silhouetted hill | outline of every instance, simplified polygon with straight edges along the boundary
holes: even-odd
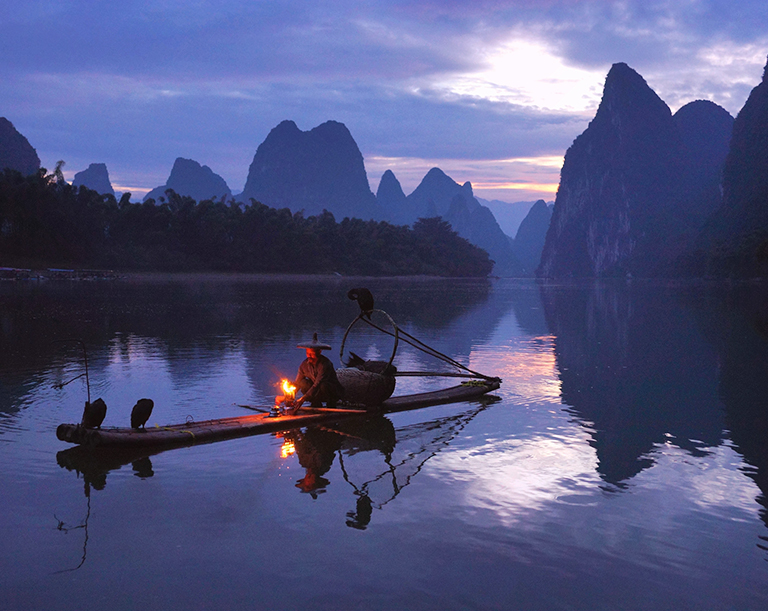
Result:
[[[231,192],[225,180],[205,165],[201,166],[198,162],[190,159],[178,158],[175,161],[169,177],[167,183],[152,190],[144,196],[143,202],[151,198],[159,201],[161,197],[165,198],[166,190],[171,189],[179,195],[189,197],[197,201],[210,200],[219,200],[223,197],[231,198]]]
[[[509,277],[518,277],[524,275],[524,270],[515,256],[509,237],[503,233],[490,210],[476,201],[473,195],[471,183],[467,182],[461,186],[451,202],[448,210],[443,216],[460,236],[488,252],[491,258],[495,263],[493,270],[493,275]]]
[[[721,192],[720,187],[724,163],[728,152],[734,121],[733,117],[724,109],[711,101],[697,100],[682,107],[674,114],[673,119],[681,136],[686,165],[686,175],[680,177],[685,194],[682,204],[684,211],[692,215],[692,222],[701,225],[711,213],[717,209],[721,202]]]
[[[435,167],[429,170],[415,190],[407,196],[410,217],[407,222],[411,223],[418,218],[427,218],[437,216],[443,216],[447,214],[453,200],[461,191],[461,186],[448,176],[440,169]],[[479,205],[475,202],[469,206]]]
[[[377,190],[376,197],[377,202],[383,216],[387,220],[395,224],[411,224],[410,216],[408,212],[408,203],[405,195],[399,182],[391,170],[386,170],[382,176]]]
[[[284,121],[273,129],[257,150],[250,168],[244,190],[239,198],[246,202],[252,199],[274,208],[288,208],[294,213],[303,210],[305,216],[313,216],[327,210],[340,220],[345,217],[365,219],[380,219],[382,216],[368,182],[362,156],[346,125],[330,120],[307,132],[300,131],[293,121]]]
[[[499,200],[488,200],[475,196],[476,201],[490,209],[502,230],[509,236],[515,236],[522,221],[529,212],[535,201],[529,201],[507,202]],[[553,204],[553,202],[548,203]]]
[[[72,184],[73,187],[84,186],[101,194],[115,194],[109,178],[108,170],[104,163],[91,163],[87,169],[75,174]]]
[[[513,243],[513,249],[516,256],[527,275],[533,276],[540,262],[547,232],[552,215],[553,207],[540,198],[531,208],[528,214],[521,223]]]
[[[410,215],[425,218],[440,216],[450,223],[454,230],[471,243],[487,251],[495,263],[493,274],[503,276],[519,276],[523,274],[523,269],[514,255],[509,237],[501,229],[489,208],[480,205],[474,196],[470,181],[460,185],[438,168],[432,168],[425,176],[419,185],[407,198]]]
[[[17,131],[11,122],[4,117],[0,117],[0,171],[6,168],[15,169],[25,176],[33,174],[39,170],[40,166],[40,160],[35,150],[24,136]]]
[[[754,88],[735,120],[728,154],[724,165],[722,181],[723,197],[722,205],[708,221],[697,244],[698,251],[695,255],[696,270],[708,274],[746,276],[768,274],[768,67],[767,65],[761,83]]]
[[[608,276],[629,274],[647,276],[670,275],[673,265],[700,228],[713,203],[705,194],[711,194],[728,129],[727,113],[712,103],[698,102],[683,108],[674,120],[666,105],[639,74],[623,63],[613,65],[607,76],[602,100],[594,119],[567,151],[561,175],[561,181],[538,272],[542,276]]]

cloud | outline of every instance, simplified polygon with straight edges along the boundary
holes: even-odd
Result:
[[[164,183],[174,159],[178,156],[196,159],[223,176],[233,190],[241,189],[256,149],[273,127],[285,118],[297,118],[300,129],[307,130],[331,118],[346,123],[365,157],[380,156],[433,159],[507,159],[520,149],[532,155],[561,153],[584,127],[589,119],[454,95],[449,98],[441,91],[404,92],[395,88],[355,86],[337,82],[314,88],[279,84],[251,86],[238,82],[187,83],[173,91],[171,85],[108,75],[83,74],[62,78],[56,75],[38,75],[29,78],[14,114],[22,118],[16,121],[37,149],[42,141],[48,146],[40,152],[44,165],[51,167],[59,157],[67,160],[69,168],[80,170],[95,161],[106,162],[114,179],[130,185],[124,173],[131,164],[134,177],[146,176],[135,185],[147,189]],[[41,128],[27,127],[34,122],[40,105],[49,109]],[[27,104],[32,96],[38,96],[35,104]],[[480,181],[478,177],[468,176],[466,180]]]

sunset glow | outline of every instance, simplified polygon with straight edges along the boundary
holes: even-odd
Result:
[[[487,190],[501,190],[534,191],[552,194],[556,193],[559,187],[557,183],[546,184],[536,183],[516,183],[512,182],[508,183],[500,183],[486,182],[482,183],[473,184],[473,189],[480,191]]]
[[[412,192],[431,168],[438,167],[459,184],[470,181],[478,196],[488,199],[500,199],[512,201],[519,199],[538,198],[550,199],[559,187],[559,176],[563,161],[563,155],[544,155],[535,157],[516,157],[474,160],[470,159],[429,159],[405,157],[385,157],[377,156],[366,158],[366,166],[373,191],[375,192],[381,175],[388,169],[394,172],[406,195]],[[477,177],[486,177],[479,181]]]

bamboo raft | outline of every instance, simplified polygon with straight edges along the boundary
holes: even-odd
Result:
[[[79,424],[62,424],[58,426],[56,433],[59,440],[91,448],[119,448],[160,447],[190,445],[286,430],[340,421],[344,419],[413,410],[436,405],[475,400],[500,387],[500,381],[497,377],[461,384],[436,391],[391,397],[374,409],[336,409],[303,407],[298,414],[273,416],[263,413],[154,427],[138,429],[118,427],[86,428]]]

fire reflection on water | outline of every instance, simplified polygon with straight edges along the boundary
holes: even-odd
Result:
[[[294,442],[292,440],[284,439],[280,450],[280,454],[281,458],[285,459],[294,454],[295,454],[296,450]]]

